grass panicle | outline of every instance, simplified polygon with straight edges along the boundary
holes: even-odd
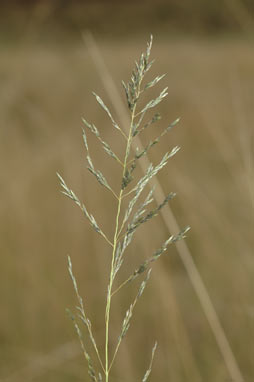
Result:
[[[82,120],[86,129],[91,133],[96,136],[106,153],[118,163],[120,169],[119,184],[119,189],[115,192],[100,170],[95,169],[89,149],[88,141],[85,129],[83,129],[83,139],[86,151],[87,168],[102,186],[112,193],[116,207],[116,213],[114,225],[114,235],[110,239],[100,228],[95,219],[87,210],[85,206],[67,185],[62,177],[58,174],[63,193],[77,204],[95,231],[101,235],[112,248],[105,311],[105,325],[104,352],[99,352],[93,332],[91,323],[86,314],[84,304],[79,292],[76,280],[73,274],[71,260],[68,256],[68,267],[78,302],[75,315],[71,314],[88,367],[88,372],[91,381],[110,381],[110,373],[116,359],[121,343],[128,331],[136,304],[141,297],[149,280],[152,264],[167,250],[169,245],[183,238],[190,227],[183,229],[178,235],[172,235],[163,243],[161,247],[143,262],[125,281],[121,281],[115,286],[115,278],[121,278],[120,272],[126,251],[131,242],[134,235],[140,226],[154,218],[175,195],[172,191],[165,197],[157,207],[147,210],[149,205],[154,201],[153,195],[154,188],[148,191],[146,197],[141,200],[143,191],[147,189],[151,180],[166,166],[168,162],[179,150],[178,146],[172,148],[165,153],[157,165],[149,164],[143,176],[137,179],[135,173],[138,161],[152,149],[168,131],[178,123],[178,118],[165,129],[141,151],[132,152],[133,139],[161,119],[160,115],[157,111],[152,118],[145,121],[150,110],[156,107],[167,95],[167,88],[163,89],[156,98],[142,106],[142,94],[160,82],[166,75],[158,75],[151,81],[143,84],[145,75],[151,68],[153,62],[150,58],[152,43],[152,36],[146,50],[135,63],[129,82],[123,84],[130,116],[130,123],[128,135],[124,132],[100,96],[93,93],[97,101],[106,113],[115,129],[122,134],[119,139],[125,140],[125,150],[121,158],[117,156],[111,146],[103,140],[97,127],[83,118]],[[146,273],[133,301],[127,310],[123,319],[119,335],[112,349],[108,343],[113,341],[110,336],[110,327],[111,309],[113,301],[113,296],[129,283],[143,274]],[[85,338],[80,328],[83,324],[96,356],[100,370],[95,370],[92,358],[88,353]],[[151,360],[148,368],[141,382],[146,382],[150,375],[157,343],[155,343],[152,352]]]

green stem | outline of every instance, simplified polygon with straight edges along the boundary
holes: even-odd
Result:
[[[124,196],[123,192],[123,188],[121,188],[118,199],[118,205],[117,210],[115,230],[113,244],[112,258],[111,263],[110,278],[108,288],[106,308],[105,315],[105,322],[106,326],[105,333],[105,382],[109,382],[109,376],[110,370],[114,361],[118,348],[115,351],[113,359],[109,365],[109,327],[110,313],[112,294],[113,281],[114,269],[114,264],[116,251],[119,235],[119,224],[120,216],[122,201]],[[127,142],[124,161],[123,164],[123,168],[122,179],[124,178],[126,170],[128,163],[128,158],[130,150],[132,138],[132,128],[135,118],[136,104],[135,104],[132,111],[131,116],[131,120],[128,138],[127,137]],[[137,96],[138,99],[140,93],[140,89],[142,78],[141,80],[138,87]],[[121,225],[120,230],[123,229]]]
[[[117,212],[116,223],[115,233],[114,237],[113,248],[111,266],[110,279],[108,289],[107,300],[105,316],[106,327],[105,344],[105,370],[106,382],[108,382],[109,374],[109,320],[110,316],[111,298],[111,293],[113,284],[113,280],[114,262],[117,244],[117,238],[119,222],[119,218],[121,209],[122,195],[122,189],[120,192]]]
[[[114,267],[114,263],[117,245],[118,240],[119,228],[119,221],[121,209],[123,194],[123,189],[121,189],[118,199],[118,203],[116,219],[115,233],[114,236],[112,256],[111,265],[110,277],[107,296],[107,300],[105,316],[106,329],[105,340],[105,372],[106,382],[108,382],[109,378],[109,370],[110,372],[109,363],[109,323],[111,303],[112,293],[113,279]],[[126,169],[128,154],[130,148],[131,138],[131,128],[130,131],[127,143],[123,171],[123,176],[124,176]],[[133,122],[133,117],[132,119],[131,126]]]
[[[105,316],[106,329],[105,340],[105,378],[106,376],[105,382],[109,382],[109,374],[110,370],[109,363],[109,323],[111,303],[112,293],[113,279],[114,267],[114,263],[117,245],[118,241],[119,229],[119,221],[120,215],[123,196],[123,189],[121,189],[118,199],[118,203],[116,219],[116,223],[114,236],[112,256],[111,265],[110,277],[107,296],[107,300]],[[131,135],[132,127],[134,118],[134,114],[135,108],[132,114],[131,123],[131,127],[129,133],[126,149],[123,170],[123,177],[124,177],[127,165],[128,155],[130,148],[132,136]]]

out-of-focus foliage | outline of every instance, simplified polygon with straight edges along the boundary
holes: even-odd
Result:
[[[80,31],[89,29],[94,33],[99,34],[105,37],[109,36],[120,37],[135,35],[143,31],[147,31],[156,35],[160,33],[167,33],[179,35],[188,34],[205,36],[234,33],[243,34],[249,33],[253,34],[254,18],[254,2],[250,0],[191,0],[169,0],[109,1],[98,0],[94,1],[72,1],[60,0],[52,1],[48,0],[24,1],[1,1],[0,8],[0,24],[1,38],[13,41],[20,38],[24,32],[33,33],[32,25],[36,25],[36,32],[38,40],[56,41],[60,42],[64,33],[65,39],[78,39]]]

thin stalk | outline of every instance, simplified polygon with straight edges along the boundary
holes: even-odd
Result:
[[[111,265],[110,278],[108,289],[107,298],[106,310],[105,315],[106,330],[105,337],[105,372],[106,382],[108,382],[109,378],[109,320],[110,316],[111,300],[111,294],[113,282],[114,261],[117,245],[117,237],[121,207],[122,197],[122,190],[121,190],[119,195],[119,199],[117,211],[116,221],[116,225],[113,244],[113,248]]]
[[[118,341],[118,342],[113,355],[112,360],[109,367],[109,372],[111,368],[112,367],[114,362],[120,346],[121,342],[122,341]],[[133,310],[134,309],[136,305],[138,298],[139,297],[136,297],[132,305]]]
[[[123,197],[123,188],[121,188],[118,199],[118,203],[116,219],[115,231],[114,235],[112,256],[111,265],[110,278],[108,288],[106,308],[105,315],[105,322],[106,326],[105,331],[105,378],[106,376],[105,382],[109,382],[109,373],[113,363],[116,353],[115,353],[109,367],[109,325],[110,313],[112,294],[113,281],[114,269],[114,263],[119,234],[119,224],[121,208]],[[136,104],[135,104],[132,111],[131,116],[131,120],[128,138],[126,148],[124,161],[123,168],[122,179],[125,175],[126,169],[128,162],[128,157],[130,150],[132,138],[132,128],[134,121],[135,116]],[[138,98],[140,94],[140,91],[141,81],[140,81],[137,94]],[[122,225],[120,229],[122,229]]]
[[[123,287],[131,280],[133,275],[131,275],[131,276],[122,283],[121,283],[119,287],[113,291],[111,296],[113,297],[121,288],[122,290],[122,286]]]
[[[112,248],[113,246],[113,244],[102,231],[101,234],[103,237]]]

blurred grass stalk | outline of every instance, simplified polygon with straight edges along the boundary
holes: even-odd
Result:
[[[176,247],[193,287],[199,300],[221,353],[228,370],[230,376],[233,382],[244,382],[242,374],[221,323],[205,285],[199,272],[194,262],[190,251],[185,241],[181,240],[176,243]],[[83,38],[96,67],[106,91],[123,126],[126,130],[129,123],[129,117],[126,111],[112,77],[106,65],[95,40],[91,32],[83,33]],[[161,212],[164,222],[170,233],[175,236],[180,230],[177,221],[168,203]],[[152,182],[157,185],[154,193],[155,202],[159,205],[159,201],[165,198],[162,188],[156,176]],[[149,164],[148,156],[144,156],[142,161],[139,162],[143,173]],[[138,136],[136,141],[141,151],[144,148]]]

